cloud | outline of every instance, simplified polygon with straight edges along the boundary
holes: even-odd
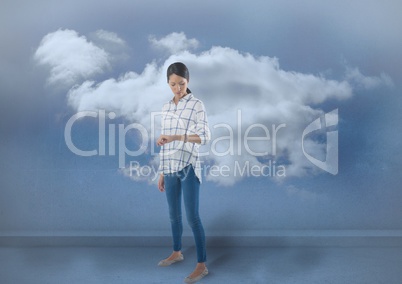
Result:
[[[386,74],[382,73],[380,77],[372,76],[364,76],[360,71],[358,68],[352,68],[348,67],[346,71],[346,80],[347,80],[353,83],[356,87],[366,89],[370,89],[379,87],[384,85],[389,87],[393,87],[394,84],[391,78]]]
[[[371,88],[390,83],[386,75],[378,77],[366,77],[357,71],[349,72],[343,81],[328,79],[320,75],[307,74],[281,69],[278,59],[265,56],[258,57],[227,47],[213,47],[201,53],[194,53],[189,50],[194,47],[183,33],[173,33],[159,40],[151,40],[152,44],[163,45],[175,52],[161,64],[154,62],[148,64],[142,73],[128,72],[117,79],[109,79],[97,84],[92,81],[87,81],[71,89],[68,94],[68,102],[76,111],[105,109],[143,125],[147,130],[151,130],[151,112],[160,110],[163,103],[173,97],[166,83],[165,72],[169,64],[176,61],[186,62],[191,74],[190,87],[196,96],[202,99],[206,105],[212,136],[211,144],[201,147],[202,153],[209,154],[204,157],[205,162],[206,179],[222,185],[231,185],[245,177],[266,176],[279,180],[284,177],[301,176],[318,172],[317,168],[304,156],[301,143],[303,130],[313,121],[324,114],[324,110],[319,106],[329,100],[344,100],[353,96],[354,83],[359,81],[364,88]],[[325,157],[326,148],[323,141],[313,136],[306,136],[304,147],[309,154],[315,157]],[[178,39],[177,49],[173,49],[173,39]]]
[[[100,39],[107,42],[113,43],[118,45],[122,45],[122,46],[126,45],[126,42],[117,35],[116,33],[100,29],[95,32],[95,35]]]
[[[159,49],[166,50],[171,54],[176,54],[186,50],[189,50],[197,48],[199,44],[198,40],[194,39],[187,39],[186,35],[182,32],[178,33],[174,32],[158,40],[155,36],[151,35],[150,37],[149,35],[149,40],[152,46]]]
[[[97,84],[93,81],[86,81],[80,85],[77,85],[68,92],[68,101],[71,106],[78,111],[103,109],[113,111],[119,116],[125,117],[131,121],[135,121],[143,123],[149,126],[149,111],[159,111],[161,107],[161,102],[167,101],[170,96],[164,96],[162,95],[168,93],[166,89],[167,85],[164,76],[164,67],[159,67],[154,63],[149,63],[141,74],[134,72],[128,72],[117,79],[109,79]]]
[[[103,49],[88,41],[85,36],[80,36],[75,30],[60,30],[47,34],[42,40],[34,55],[34,58],[38,64],[46,66],[50,68],[50,75],[48,79],[48,84],[61,84],[70,86],[81,80],[90,78],[94,75],[103,73],[105,69],[110,68],[110,58],[108,53]]]
[[[88,37],[91,41],[94,44],[108,53],[108,58],[110,65],[114,66],[118,63],[125,63],[129,58],[129,54],[128,56],[129,49],[125,40],[119,37],[116,33],[100,29],[92,33],[90,33]]]

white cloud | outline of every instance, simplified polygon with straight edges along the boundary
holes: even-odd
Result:
[[[149,125],[149,111],[160,111],[161,103],[168,100],[170,96],[164,76],[164,71],[162,67],[158,67],[154,62],[148,65],[140,75],[134,72],[129,72],[117,79],[109,79],[97,84],[92,81],[87,81],[71,89],[68,94],[69,104],[74,107],[77,111],[105,109],[110,111],[114,111],[117,115],[125,117],[132,121],[140,122]]]
[[[357,87],[367,89],[376,88],[383,85],[390,87],[394,86],[392,79],[387,75],[383,73],[379,77],[373,76],[364,76],[360,71],[358,68],[352,68],[348,67],[346,71],[346,79],[351,82]]]
[[[125,40],[118,36],[116,33],[104,30],[97,30],[96,32],[90,33],[88,37],[91,41],[93,43],[100,48],[104,49],[108,54],[108,59],[110,64],[114,66],[119,63],[125,63],[129,58],[129,54],[128,56],[129,49]]]
[[[167,50],[170,54],[175,54],[179,53],[183,51],[190,50],[197,48],[199,44],[198,40],[194,39],[187,39],[186,35],[182,32],[178,33],[174,32],[158,40],[155,36],[150,36],[149,39],[150,42],[154,47]]]
[[[61,84],[70,86],[80,80],[89,78],[96,74],[103,73],[105,69],[110,68],[108,53],[87,40],[85,36],[80,36],[75,30],[60,30],[47,34],[42,40],[38,48],[35,53],[34,57],[38,64],[50,67],[50,76],[47,81],[51,84]]]
[[[104,41],[105,41],[120,45],[126,45],[126,42],[117,35],[116,33],[100,29],[102,30],[96,30],[95,34],[98,38]]]
[[[280,180],[275,174],[274,164],[268,169],[269,161],[276,161],[276,174],[280,165],[285,167],[287,177],[304,175],[318,171],[303,154],[301,145],[302,133],[306,126],[324,113],[318,106],[330,99],[344,100],[353,95],[353,86],[350,82],[358,79],[367,88],[375,87],[382,83],[387,84],[387,77],[366,77],[355,71],[343,81],[330,80],[317,75],[281,70],[277,59],[264,56],[256,57],[250,54],[243,54],[231,48],[215,47],[199,54],[188,52],[188,41],[184,34],[173,33],[159,40],[150,41],[173,47],[173,38],[180,38],[176,55],[171,55],[161,66],[154,62],[147,65],[142,73],[129,72],[118,79],[110,79],[98,84],[88,81],[70,90],[68,96],[70,104],[77,110],[92,110],[103,109],[114,111],[119,115],[143,125],[150,131],[150,111],[160,111],[163,103],[173,96],[166,83],[165,72],[169,64],[176,61],[185,62],[190,71],[190,87],[196,96],[202,99],[206,106],[212,133],[212,142],[207,146],[202,148],[204,152],[209,152],[207,165],[215,165],[215,169],[230,169],[223,174],[210,175],[205,178],[223,185],[231,185],[245,176],[255,176],[259,169],[264,169],[260,175],[267,175],[271,169],[271,177]],[[321,158],[325,149],[325,145],[308,136],[304,145],[309,154]],[[249,137],[260,137],[269,135],[265,141],[244,141],[246,130]],[[230,146],[234,148],[225,155],[219,155],[228,151]],[[260,157],[255,156],[255,151],[264,155]],[[236,169],[244,170],[243,177]],[[249,171],[253,167],[258,170],[253,173]]]

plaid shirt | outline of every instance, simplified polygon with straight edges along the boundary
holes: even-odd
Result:
[[[201,140],[201,145],[205,145],[210,139],[210,131],[208,126],[207,117],[204,105],[202,101],[196,98],[190,93],[179,100],[177,106],[172,99],[163,105],[162,112],[162,134],[167,135],[190,135],[197,134]],[[192,163],[196,175],[201,183],[201,164],[199,158],[199,144],[181,141],[173,141],[162,146],[160,152],[160,159],[159,172],[164,174],[178,172]]]

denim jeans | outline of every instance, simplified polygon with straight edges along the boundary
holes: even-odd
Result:
[[[199,194],[200,182],[195,174],[193,166],[189,165],[180,171],[173,173],[164,175],[165,190],[169,208],[169,215],[171,223],[173,242],[173,251],[180,251],[182,246],[182,234],[183,230],[182,219],[181,201],[183,196],[187,219],[188,223],[192,230],[196,246],[198,263],[202,263],[206,261],[206,252],[205,235],[199,214]]]

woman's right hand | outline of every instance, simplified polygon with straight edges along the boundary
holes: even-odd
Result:
[[[172,142],[176,136],[170,135],[164,135],[162,134],[157,140],[156,144],[159,146],[163,146],[164,144]]]
[[[163,174],[160,174],[158,182],[158,188],[160,192],[164,192],[165,190],[164,182],[164,178]]]

